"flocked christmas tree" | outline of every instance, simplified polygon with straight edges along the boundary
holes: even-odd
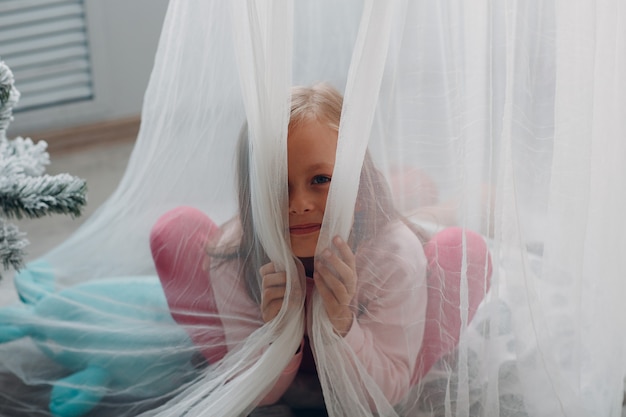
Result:
[[[10,68],[0,60],[0,262],[5,270],[13,269],[18,270],[24,265],[25,249],[29,243],[26,237],[10,219],[37,218],[49,214],[68,214],[72,216],[79,216],[86,201],[86,184],[84,180],[68,174],[51,175],[45,174],[46,165],[50,163],[46,141],[34,142],[29,138],[16,137],[10,141],[5,134],[12,119],[12,112],[19,99],[20,94],[14,85],[14,78]]]

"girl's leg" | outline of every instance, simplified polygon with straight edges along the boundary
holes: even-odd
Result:
[[[172,316],[176,322],[185,328],[194,343],[198,346],[209,363],[216,362],[225,355],[226,349],[222,325],[218,313],[210,281],[209,270],[209,258],[206,252],[206,246],[210,239],[219,237],[220,229],[208,216],[196,208],[182,206],[169,211],[159,218],[151,230],[150,243],[153,258]]]
[[[468,296],[465,301],[467,308],[467,322],[471,320],[489,287],[492,270],[491,258],[486,243],[482,236],[472,231],[456,227],[450,227],[434,235],[424,247],[425,254],[428,262],[428,302],[423,343],[418,360],[416,373],[414,377],[415,382],[427,373],[437,360],[454,349],[458,343],[462,329],[461,316],[461,280],[464,272],[467,279]]]

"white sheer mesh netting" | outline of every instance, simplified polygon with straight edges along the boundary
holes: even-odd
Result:
[[[624,370],[624,317],[626,178],[626,35],[625,9],[622,1],[383,1],[180,1],[171,1],[143,108],[141,131],[124,177],[112,197],[70,238],[15,276],[20,302],[0,307],[0,414],[8,416],[238,416],[243,415],[420,416],[621,416]]]

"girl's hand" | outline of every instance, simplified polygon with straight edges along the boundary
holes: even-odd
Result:
[[[337,236],[333,240],[333,244],[337,248],[339,256],[335,255],[329,249],[323,250],[321,259],[316,260],[314,276],[315,285],[323,300],[326,312],[334,328],[342,337],[346,335],[350,329],[353,319],[353,312],[350,305],[356,290],[356,283],[357,279],[356,272],[355,257],[347,243]]]
[[[271,262],[262,266],[259,271],[262,278],[261,305],[262,318],[265,323],[269,322],[277,316],[282,306],[286,291],[286,283],[287,279],[285,271],[276,272],[274,264]],[[290,302],[299,303],[302,295],[300,279],[292,285]],[[304,276],[304,271],[301,265],[298,265],[298,270],[299,276]]]
[[[276,317],[282,305],[286,289],[286,272],[276,272],[273,262],[263,265],[260,269],[260,274],[262,278],[262,290],[261,295],[262,299],[261,306],[262,317],[264,322],[267,323]]]

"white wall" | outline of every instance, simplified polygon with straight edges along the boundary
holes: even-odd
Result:
[[[56,129],[132,116],[140,114],[143,97],[149,78],[168,0],[86,0],[87,23],[92,61],[95,96],[93,102],[74,103],[49,109],[18,113],[10,126],[8,133],[9,137],[52,129]],[[15,81],[19,90],[19,80]]]

